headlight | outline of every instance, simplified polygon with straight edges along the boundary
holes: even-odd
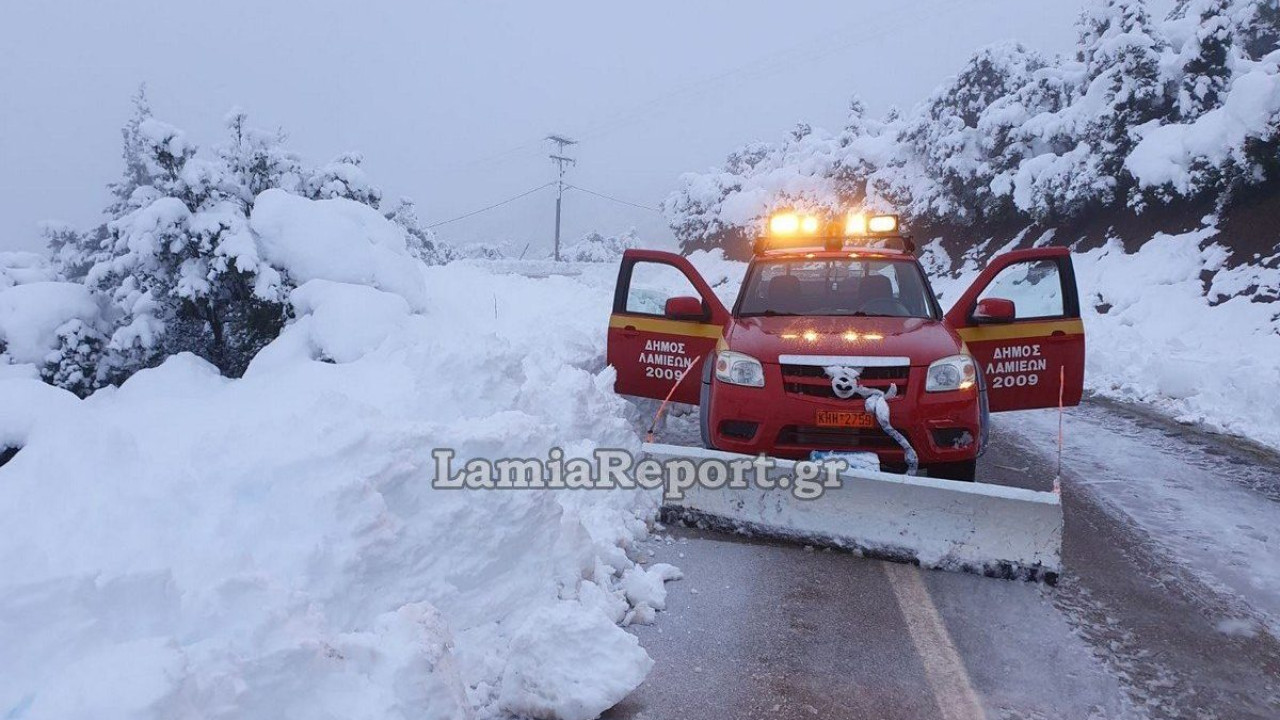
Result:
[[[722,351],[717,354],[715,370],[715,375],[720,381],[736,385],[755,387],[764,387],[763,367],[758,360],[745,354],[729,351]]]
[[[927,373],[926,391],[933,392],[964,390],[971,388],[976,384],[977,374],[977,369],[972,358],[968,355],[953,355],[933,362],[929,367]]]

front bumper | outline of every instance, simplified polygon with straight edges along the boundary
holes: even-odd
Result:
[[[723,451],[801,459],[816,450],[875,452],[883,465],[892,468],[905,466],[904,451],[877,426],[867,429],[819,428],[815,418],[820,410],[864,411],[864,399],[856,397],[845,400],[786,392],[780,365],[765,363],[765,387],[755,388],[730,385],[709,376],[703,403],[707,435],[714,447]],[[905,387],[896,398],[888,400],[892,426],[904,434],[918,454],[920,465],[967,461],[979,456],[983,439],[979,388],[941,393],[924,392],[926,367],[911,367]]]

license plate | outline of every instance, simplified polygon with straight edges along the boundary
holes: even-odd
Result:
[[[862,428],[875,428],[875,417],[868,413],[841,411],[818,410],[815,419],[816,425],[823,427]]]

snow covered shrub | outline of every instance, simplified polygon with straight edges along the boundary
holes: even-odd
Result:
[[[47,355],[40,371],[44,381],[72,392],[78,396],[85,397],[102,385],[108,367],[101,360],[107,339],[102,333],[80,319],[73,319],[56,329],[57,347]]]
[[[479,242],[462,245],[450,249],[453,255],[460,258],[478,260],[500,260],[508,257],[508,248],[506,244],[500,244]]]
[[[0,290],[0,364],[29,365],[38,370],[48,380],[64,377],[75,382],[78,392],[97,381],[97,367],[105,337],[102,331],[105,323],[101,299],[82,284],[41,280]]]
[[[309,174],[304,185],[303,194],[312,199],[346,198],[378,209],[382,197],[381,190],[372,184],[362,168],[363,156],[359,153],[349,152],[341,155],[328,164],[321,167]]]
[[[621,234],[606,236],[594,231],[586,234],[578,242],[563,249],[561,255],[564,260],[579,262],[611,262],[620,260],[624,251],[638,246],[637,233],[633,228]]]

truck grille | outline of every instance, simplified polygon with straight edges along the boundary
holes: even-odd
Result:
[[[807,448],[818,448],[840,450],[870,450],[898,447],[897,443],[879,428],[870,429],[836,428],[791,425],[782,427],[777,439],[777,444],[783,446],[797,446]]]
[[[781,367],[784,389],[786,393],[829,399],[837,399],[831,386],[831,382],[823,367],[811,365],[782,364]],[[865,386],[887,391],[891,385],[897,384],[900,396],[906,391],[910,373],[910,366],[868,367],[864,368],[858,382]],[[861,396],[855,396],[849,400],[861,400]]]

